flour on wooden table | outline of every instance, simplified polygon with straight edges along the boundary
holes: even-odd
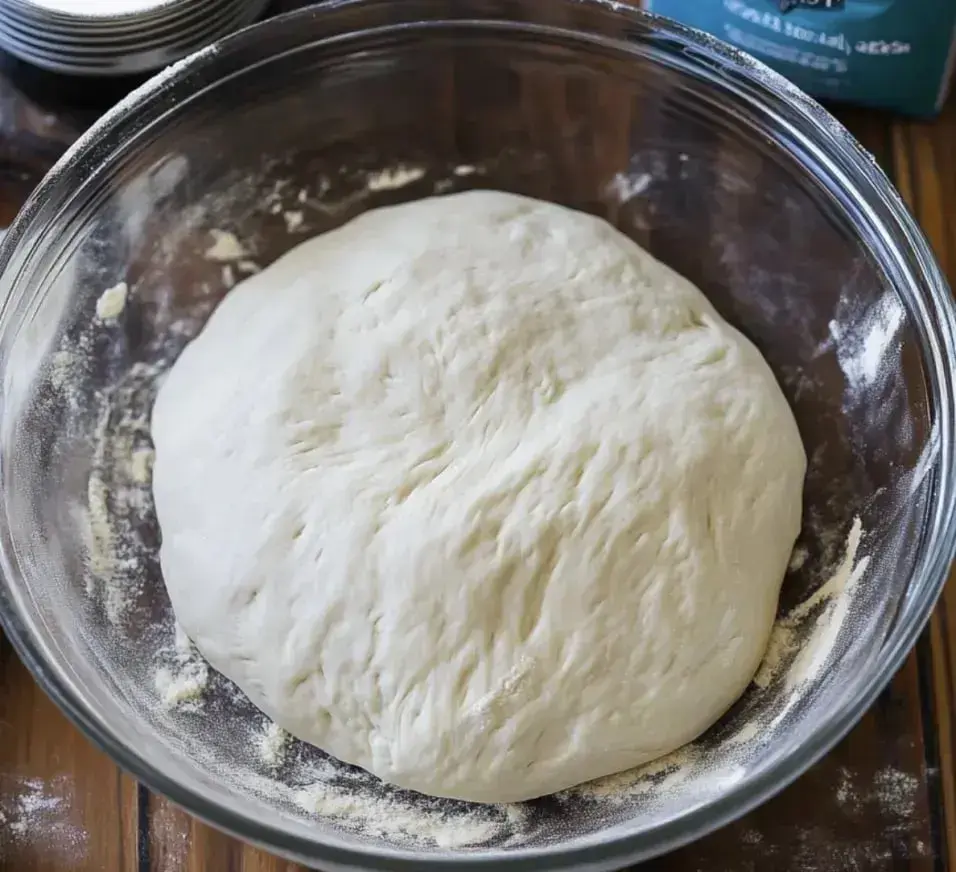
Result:
[[[162,863],[154,872],[186,872],[189,868],[189,857],[191,838],[191,829],[185,815],[163,798],[151,802],[152,813],[150,818],[151,854],[150,858],[153,863]]]
[[[28,854],[45,863],[67,864],[72,868],[82,865],[88,850],[88,834],[75,820],[77,816],[74,806],[72,781],[65,776],[57,776],[48,781],[0,774],[0,866],[6,855],[5,841],[10,840],[9,849],[13,856],[22,857]]]
[[[888,767],[879,771],[874,778],[872,796],[885,814],[899,821],[907,821],[915,814],[917,794],[921,785],[919,779],[908,773]]]

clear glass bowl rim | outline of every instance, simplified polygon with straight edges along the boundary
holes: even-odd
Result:
[[[680,847],[736,819],[786,787],[845,736],[897,672],[928,621],[956,553],[956,449],[954,442],[954,400],[950,374],[956,370],[956,302],[923,234],[888,178],[848,131],[816,102],[758,61],[702,33],[614,0],[550,0],[549,6],[573,9],[588,5],[619,17],[646,41],[656,41],[672,57],[774,117],[848,183],[848,196],[897,253],[895,277],[905,277],[929,363],[935,410],[933,438],[938,449],[933,513],[926,526],[926,546],[876,667],[804,744],[716,799],[653,830],[638,834],[606,834],[577,846],[447,855],[357,846],[344,840],[309,841],[211,801],[171,779],[122,742],[55,673],[17,615],[6,580],[18,571],[4,537],[0,541],[0,625],[37,682],[86,737],[139,780],[211,824],[238,837],[294,859],[357,868],[389,870],[448,869],[496,864],[502,870],[565,869],[612,869],[638,862]],[[32,258],[29,239],[45,235],[47,215],[81,199],[98,168],[135,149],[137,137],[150,131],[199,94],[249,70],[248,55],[258,55],[260,63],[374,33],[449,25],[528,33],[540,39],[572,35],[618,51],[639,53],[630,40],[534,22],[462,15],[453,7],[431,0],[436,15],[423,19],[404,10],[421,11],[422,1],[396,5],[390,0],[328,0],[318,6],[291,12],[246,29],[188,57],[150,80],[109,111],[72,146],[29,198],[0,245],[0,336],[16,326],[11,310],[26,290],[19,281]],[[388,5],[393,19],[388,25],[344,32],[334,30],[334,13]]]

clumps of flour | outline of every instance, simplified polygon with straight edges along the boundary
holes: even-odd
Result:
[[[205,259],[222,264],[221,275],[223,287],[228,290],[235,286],[241,279],[260,271],[260,267],[251,256],[247,248],[233,232],[213,227],[209,232],[213,243],[205,250]],[[289,233],[298,228],[304,220],[302,213],[295,213],[296,217],[290,217],[294,213],[286,213],[285,217]]]
[[[421,167],[413,167],[399,166],[369,173],[366,183],[368,191],[375,192],[398,189],[423,179],[426,173],[425,169]]]
[[[129,290],[126,282],[119,283],[103,292],[96,302],[96,314],[100,320],[106,322],[115,320],[122,312],[125,307]]]
[[[293,233],[298,231],[303,227],[305,220],[303,211],[297,209],[287,211],[283,213],[284,220],[286,225],[286,229],[288,233]]]
[[[160,656],[163,663],[155,672],[155,689],[164,707],[168,708],[189,707],[195,710],[201,701],[209,680],[209,667],[178,623],[175,628],[175,639],[172,648],[161,649]]]
[[[248,256],[248,252],[234,233],[220,229],[210,229],[213,240],[212,245],[206,250],[205,255],[207,259],[225,263],[243,260]]]
[[[302,810],[327,820],[349,821],[349,828],[355,828],[367,836],[376,836],[390,841],[417,844],[430,844],[445,850],[464,849],[485,844],[498,838],[502,832],[514,832],[513,840],[519,840],[527,812],[522,805],[483,806],[478,810],[462,811],[460,807],[453,811],[443,801],[420,797],[413,801],[395,796],[363,793],[344,783],[319,781],[296,792],[293,800]]]
[[[132,483],[138,486],[148,486],[151,481],[153,463],[155,455],[153,449],[148,447],[141,447],[133,450],[130,456],[129,474]]]
[[[273,769],[285,762],[288,748],[292,737],[275,723],[269,721],[258,740],[259,756],[266,766]]]

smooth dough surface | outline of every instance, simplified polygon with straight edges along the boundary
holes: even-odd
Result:
[[[800,525],[805,454],[792,412],[759,351],[718,316],[701,292],[600,219],[550,204],[497,192],[471,192],[375,210],[298,247],[232,291],[174,365],[155,402],[152,424],[156,450],[154,490],[162,534],[161,564],[177,618],[206,658],[287,731],[394,784],[430,794],[484,802],[522,801],[637,765],[689,742],[715,721],[744,690],[764,654],[786,565]]]

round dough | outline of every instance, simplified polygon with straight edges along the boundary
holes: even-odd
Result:
[[[483,802],[522,801],[637,765],[684,745],[712,724],[742,693],[763,656],[787,562],[800,525],[805,456],[793,415],[765,361],[750,343],[722,320],[700,292],[602,220],[550,204],[496,192],[471,192],[376,210],[298,247],[230,293],[171,370],[154,406],[155,500],[163,536],[161,565],[178,620],[206,658],[287,731],[389,782],[429,794]]]

